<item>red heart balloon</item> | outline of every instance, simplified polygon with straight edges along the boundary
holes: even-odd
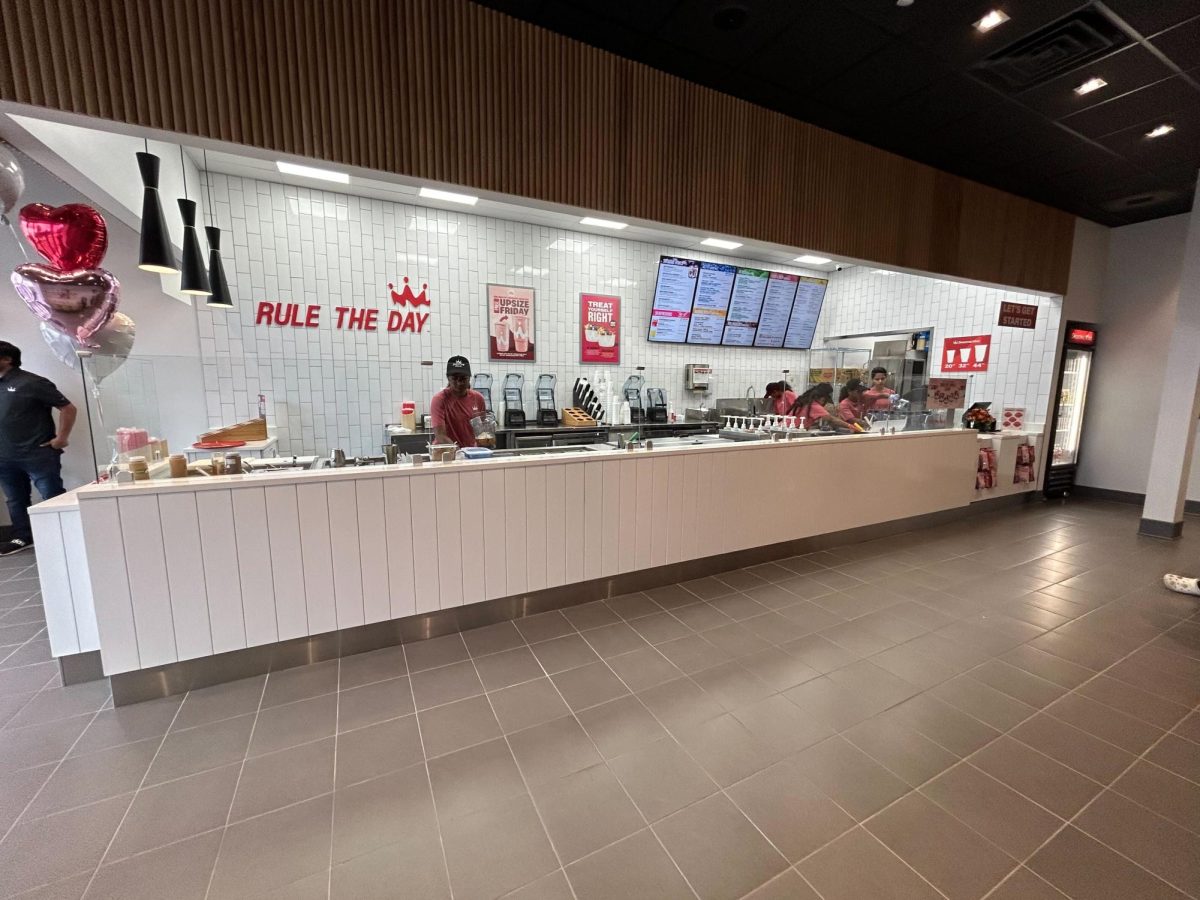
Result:
[[[66,271],[96,268],[103,259],[107,248],[107,229],[105,221],[97,210],[84,204],[69,204],[58,207],[51,207],[44,204],[29,204],[22,208],[19,215],[22,232],[35,249],[56,268]]]

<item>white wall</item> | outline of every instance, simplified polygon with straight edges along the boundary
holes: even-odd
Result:
[[[197,309],[205,370],[209,426],[228,424],[253,416],[257,393],[265,393],[285,452],[373,451],[382,440],[381,425],[396,418],[400,401],[412,398],[424,410],[433,391],[442,387],[444,359],[457,352],[469,356],[475,370],[494,374],[496,401],[505,372],[524,372],[526,409],[533,412],[533,381],[541,371],[558,374],[559,406],[566,405],[572,380],[608,369],[616,388],[641,365],[648,386],[664,387],[677,409],[694,400],[683,391],[683,368],[689,361],[713,365],[716,386],[708,398],[743,396],[750,385],[757,394],[786,367],[798,375],[808,368],[807,352],[735,348],[699,348],[648,343],[646,336],[658,258],[664,254],[749,263],[698,251],[326,192],[237,177],[213,175],[213,191],[218,223],[227,228],[225,262],[238,307],[230,312]],[[997,405],[1033,405],[1048,398],[1049,367],[1043,356],[1057,325],[1057,304],[1042,298],[910,276],[872,278],[853,269],[833,274],[818,334],[936,325],[941,335],[993,332],[1000,298],[1038,303],[1043,311],[1038,331],[997,336],[1002,360],[983,380]],[[484,289],[489,282],[536,288],[536,364],[488,363]],[[429,283],[431,322],[422,335],[333,330],[333,306],[389,307],[387,286],[407,275],[416,284]],[[622,364],[616,368],[579,365],[579,293],[583,290],[622,296]],[[320,305],[323,309],[318,329],[255,326],[254,311],[262,299]],[[801,268],[762,263],[762,267],[821,275]]]
[[[1061,308],[1061,298],[1045,298],[1017,292],[899,273],[881,274],[868,267],[854,267],[838,274],[831,284],[830,299],[818,327],[817,339],[823,343],[828,335],[846,335],[864,332],[911,331],[932,326],[935,338],[930,353],[930,375],[939,376],[944,338],[988,334],[992,336],[991,361],[986,372],[968,375],[968,401],[991,401],[993,408],[1018,407],[1026,409],[1026,420],[1032,424],[1044,421],[1051,391],[1054,359]],[[1019,329],[997,326],[1001,301],[1038,305],[1036,329]],[[945,377],[964,377],[951,371]]]
[[[121,424],[138,424],[115,421],[126,393],[121,385],[137,385],[142,390],[151,390],[169,402],[158,404],[163,417],[162,427],[169,429],[173,440],[192,440],[203,424],[202,386],[199,380],[198,349],[193,308],[163,294],[157,276],[137,270],[138,235],[115,217],[106,214],[110,245],[102,266],[115,274],[122,286],[121,310],[138,325],[134,353],[130,363],[104,383],[106,397],[111,393],[113,402],[106,404],[109,431]],[[5,300],[0,306],[0,339],[10,341],[22,349],[24,368],[50,379],[79,407],[80,417],[63,460],[64,480],[69,488],[92,480],[84,390],[79,372],[68,369],[53,355],[40,336],[39,323],[7,283],[8,272],[27,260],[6,228],[0,232],[0,266],[6,282],[0,288]],[[40,202],[55,206],[75,202],[91,202],[23,154],[17,154],[25,172],[26,186],[22,203]],[[31,248],[26,247],[30,262],[41,260]],[[131,158],[132,178],[137,179],[136,165]]]
[[[1063,300],[1063,319],[1097,323],[1101,313],[1105,280],[1108,267],[1111,228],[1077,217],[1074,237],[1068,287]]]
[[[1180,215],[1110,230],[1108,238],[1108,257],[1098,318],[1098,345],[1084,425],[1077,482],[1082,485],[1144,494],[1153,438],[1162,390],[1171,390],[1168,374],[1164,370],[1166,346],[1174,322],[1189,215]],[[1193,462],[1188,498],[1200,500],[1200,466]],[[1190,406],[1190,398],[1180,398],[1181,413]]]

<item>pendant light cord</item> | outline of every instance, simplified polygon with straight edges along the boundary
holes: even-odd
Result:
[[[205,147],[202,151],[204,172],[207,191],[208,213],[209,225],[215,227],[215,215],[213,207],[212,193],[211,174],[207,166],[207,151]]]
[[[188,200],[186,169],[186,166],[184,156],[184,148],[180,144],[181,166],[181,173],[183,180],[183,185],[185,197],[183,199]]]

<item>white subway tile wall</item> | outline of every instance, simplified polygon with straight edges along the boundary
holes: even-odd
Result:
[[[990,401],[997,414],[1004,407],[1026,408],[1026,423],[1042,423],[1053,389],[1054,366],[1062,298],[1033,296],[1025,293],[899,273],[879,274],[866,267],[853,267],[834,275],[813,346],[823,346],[827,336],[934,328],[930,375],[941,378],[942,349],[945,337],[991,335],[992,341],[988,371],[974,374],[945,373],[944,377],[967,377],[969,401]],[[1037,305],[1036,328],[1024,329],[997,326],[1001,301]]]
[[[615,390],[641,365],[647,386],[663,387],[677,412],[700,399],[682,388],[686,363],[712,364],[715,381],[707,399],[761,392],[785,368],[796,374],[808,368],[807,352],[649,344],[646,337],[658,259],[663,254],[748,264],[754,263],[689,248],[673,247],[215,174],[212,183],[217,222],[226,232],[222,252],[237,307],[226,312],[197,308],[209,427],[229,424],[253,416],[259,392],[268,396],[268,421],[278,429],[281,453],[378,452],[385,423],[398,420],[400,402],[413,399],[424,412],[434,391],[442,388],[445,359],[456,353],[467,355],[475,371],[494,375],[493,397],[499,409],[500,384],[508,371],[525,374],[525,410],[533,414],[533,385],[540,372],[558,375],[558,406],[568,405],[573,380],[607,371]],[[890,278],[911,315],[853,269],[833,274],[818,335],[877,330],[875,316],[901,327],[932,324],[927,309],[947,317],[950,333],[984,333],[957,330],[959,314],[996,322],[996,303],[977,313],[971,310],[986,290],[957,284],[942,301],[939,283],[914,277]],[[489,362],[485,295],[488,282],[535,288],[535,363]],[[388,286],[407,276],[416,291],[428,284],[430,320],[421,334],[336,330],[336,306],[371,307],[385,317],[391,307]],[[579,364],[580,292],[621,296],[621,364],[615,367]],[[261,300],[321,306],[319,328],[255,325],[255,312]],[[1049,393],[1036,373],[1025,367],[1012,375],[1014,401]],[[826,273],[775,263],[761,263],[763,268],[826,277]]]

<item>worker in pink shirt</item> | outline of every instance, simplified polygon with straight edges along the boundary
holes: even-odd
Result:
[[[856,425],[865,430],[869,430],[871,424],[865,420],[865,416],[868,410],[868,403],[864,395],[866,386],[859,378],[850,378],[841,390],[838,408],[839,418],[852,425]]]
[[[768,398],[772,400],[774,414],[782,416],[787,415],[796,399],[796,394],[785,381],[767,383],[764,400]]]
[[[884,367],[874,367],[871,372],[871,384],[864,394],[867,405],[867,411],[882,411],[890,409],[892,404],[891,397],[897,393],[886,384],[889,374]]]
[[[434,440],[438,444],[455,443],[459,448],[476,446],[475,430],[470,420],[483,416],[486,411],[486,405],[482,394],[470,388],[471,371],[469,362],[464,356],[452,356],[447,363],[447,387],[433,396],[430,406],[430,414],[435,435]]]
[[[834,405],[832,385],[827,382],[820,382],[796,398],[788,414],[802,418],[804,426],[808,431],[821,428],[823,424],[835,431],[853,431],[854,427],[843,421],[838,414]]]

